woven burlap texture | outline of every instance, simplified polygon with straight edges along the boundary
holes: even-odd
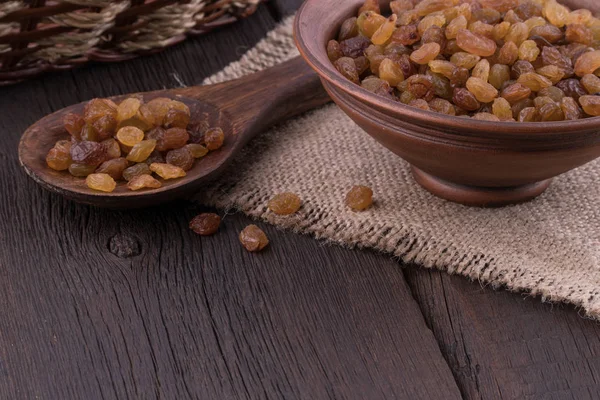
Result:
[[[414,183],[408,164],[380,145],[357,126],[334,105],[329,105],[270,130],[253,141],[219,182],[199,196],[201,202],[224,209],[235,209],[272,224],[346,246],[372,248],[394,255],[404,262],[463,275],[488,286],[539,295],[545,301],[573,303],[593,318],[600,318],[600,188],[597,183],[600,177],[600,162],[594,162],[555,179],[548,192],[530,203],[498,209],[469,208],[438,199]],[[287,20],[241,59],[204,83],[214,83],[231,79],[271,66],[297,55],[291,35],[291,18]],[[267,202],[275,194],[287,191],[298,193],[304,201],[298,214],[288,217],[278,217],[267,210]],[[374,190],[375,205],[367,211],[356,213],[344,206],[345,193],[356,184],[368,185]]]

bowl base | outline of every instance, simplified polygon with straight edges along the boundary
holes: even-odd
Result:
[[[535,198],[544,192],[549,186],[552,180],[550,179],[526,185],[510,187],[500,187],[496,188],[469,186],[457,184],[447,181],[429,174],[413,166],[412,171],[415,181],[431,193],[441,198],[454,202],[469,206],[480,207],[498,207],[526,202]]]

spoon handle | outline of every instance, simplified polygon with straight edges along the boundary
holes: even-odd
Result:
[[[242,134],[247,141],[256,134],[278,123],[286,120],[331,101],[323,87],[317,75],[299,56],[291,60],[278,65],[235,80],[214,85],[191,87],[177,90],[177,93],[213,104],[231,117],[235,134]]]

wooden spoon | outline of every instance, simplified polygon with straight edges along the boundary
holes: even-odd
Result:
[[[58,140],[70,138],[62,123],[64,115],[70,112],[82,113],[85,103],[70,106],[45,117],[29,127],[23,135],[19,147],[19,160],[28,175],[43,187],[76,202],[111,208],[139,208],[162,203],[196,193],[208,182],[218,176],[240,151],[255,135],[273,125],[326,103],[330,101],[317,76],[300,57],[274,67],[233,81],[214,85],[200,86],[143,93],[145,102],[157,97],[168,97],[184,102],[190,107],[193,122],[200,119],[203,113],[208,113],[210,125],[221,127],[225,133],[225,142],[222,148],[196,161],[194,167],[182,178],[163,182],[162,188],[132,192],[121,181],[113,193],[106,193],[90,190],[85,183],[85,179],[72,177],[68,172],[54,171],[47,166],[45,159],[48,152]],[[130,95],[110,98],[118,102]]]

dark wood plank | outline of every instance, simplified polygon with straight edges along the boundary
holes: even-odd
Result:
[[[58,73],[0,91],[0,313],[0,398],[14,399],[177,398],[335,398],[402,399],[461,398],[457,385],[396,263],[385,256],[328,247],[311,239],[265,227],[273,244],[262,254],[249,254],[238,244],[237,233],[251,221],[239,215],[226,215],[222,231],[215,237],[201,238],[188,231],[187,222],[199,210],[189,202],[128,213],[106,211],[73,204],[40,189],[17,167],[16,147],[20,134],[28,125],[50,111],[94,97],[176,86],[175,76],[187,84],[197,82],[239,56],[275,25],[274,19],[264,6],[248,21],[190,41],[158,55],[116,65],[100,65],[71,72]]]
[[[444,273],[411,267],[406,270],[405,275],[429,325],[432,329],[463,393],[467,399],[597,399],[600,392],[600,327],[597,322],[585,319],[572,307],[561,304],[543,304],[540,299],[503,291],[494,291],[477,283],[472,283],[461,277],[451,276]]]

